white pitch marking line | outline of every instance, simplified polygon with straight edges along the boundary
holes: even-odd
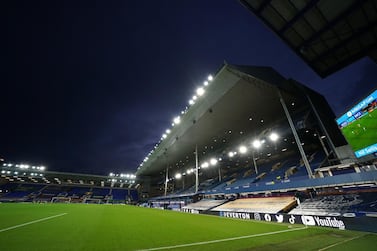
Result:
[[[327,250],[328,249],[341,244],[357,239],[366,235],[359,235],[361,236],[357,236],[350,239],[347,239],[345,240],[331,245],[318,250],[319,251]]]
[[[4,232],[10,230],[21,227],[32,224],[37,223],[39,222],[48,220],[54,218],[62,216],[67,214],[68,213],[64,213],[56,215],[48,217],[47,217],[40,219],[28,222],[21,224],[6,228],[2,229],[0,229],[0,232]]]
[[[193,246],[203,245],[215,243],[230,241],[242,239],[244,239],[256,237],[271,235],[288,232],[302,230],[307,229],[307,227],[303,227],[299,228],[295,228],[286,230],[283,230],[272,232],[263,233],[250,235],[244,236],[235,237],[223,239],[214,240],[201,242],[191,243],[178,245],[161,247],[138,250],[141,251],[148,251],[159,250],[170,249],[186,247]]]

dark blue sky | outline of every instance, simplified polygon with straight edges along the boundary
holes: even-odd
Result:
[[[208,74],[216,72],[224,60],[233,64],[271,66],[284,76],[293,78],[318,91],[326,97],[337,115],[365,96],[376,86],[377,66],[370,60],[366,58],[324,79],[320,78],[271,31],[236,0],[215,0],[167,1],[11,1],[1,8],[6,10],[3,17],[5,26],[2,38],[7,43],[2,49],[1,101],[0,155],[8,161],[47,165],[49,170],[105,174],[111,172],[135,172],[138,165],[169,126],[172,120],[186,105],[197,86],[201,84]]]

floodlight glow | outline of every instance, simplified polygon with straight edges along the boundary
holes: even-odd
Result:
[[[205,92],[204,88],[203,87],[199,87],[196,91],[196,92],[198,96],[202,96]]]
[[[242,154],[246,153],[247,151],[247,150],[246,146],[240,146],[239,148],[239,152]]]
[[[189,101],[189,105],[194,105],[195,104],[194,100],[190,99]]]
[[[271,133],[269,137],[271,141],[275,141],[280,137],[275,133]]]
[[[229,152],[228,155],[231,159],[234,155],[234,152]]]
[[[254,148],[260,148],[262,143],[260,140],[254,140],[252,144]]]
[[[209,163],[208,162],[204,162],[201,166],[203,168],[208,168],[209,167]]]
[[[167,129],[166,132],[166,134],[170,134],[171,130],[169,129]]]
[[[179,116],[175,117],[173,121],[174,123],[175,124],[179,124],[181,121]]]
[[[192,98],[193,101],[194,99],[194,102],[197,98],[198,97],[194,95]]]
[[[178,179],[179,179],[183,176],[179,173],[177,173],[176,175],[175,173],[175,178]]]
[[[208,81],[204,81],[204,84],[203,82],[204,86],[208,86],[209,82],[208,84]]]
[[[166,139],[167,135],[165,134],[163,134],[162,137],[164,139]]]
[[[213,80],[213,76],[211,75],[208,76],[208,81],[212,81]]]
[[[210,164],[213,166],[217,164],[218,160],[214,158],[211,158],[210,160]]]

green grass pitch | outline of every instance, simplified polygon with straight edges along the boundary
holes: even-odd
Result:
[[[359,150],[367,146],[377,143],[377,108],[370,113],[355,121],[346,127],[342,128],[342,131],[348,142],[351,146],[354,151]]]
[[[66,250],[75,251],[136,250],[207,250],[226,251],[237,250],[241,251],[252,250],[362,250],[374,250],[377,239],[375,234],[325,228],[305,228],[301,225],[292,225],[242,220],[203,215],[199,215],[122,205],[64,204],[31,204],[21,203],[15,204],[2,203],[0,207],[0,250],[8,251],[33,250],[59,251]],[[162,249],[158,247],[167,247]]]

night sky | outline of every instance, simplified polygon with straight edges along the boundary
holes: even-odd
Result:
[[[48,166],[48,170],[98,174],[107,174],[111,172],[135,172],[138,165],[159,140],[163,132],[170,126],[172,119],[184,109],[195,90],[210,73],[215,73],[222,65],[225,59],[228,63],[273,67],[284,76],[293,78],[323,94],[328,100],[336,115],[340,115],[377,86],[377,66],[368,57],[322,80],[300,58],[257,18],[236,0],[207,0],[167,1],[8,1],[7,6],[2,6],[2,39],[6,44],[2,49],[0,120],[0,156],[9,162]]]

